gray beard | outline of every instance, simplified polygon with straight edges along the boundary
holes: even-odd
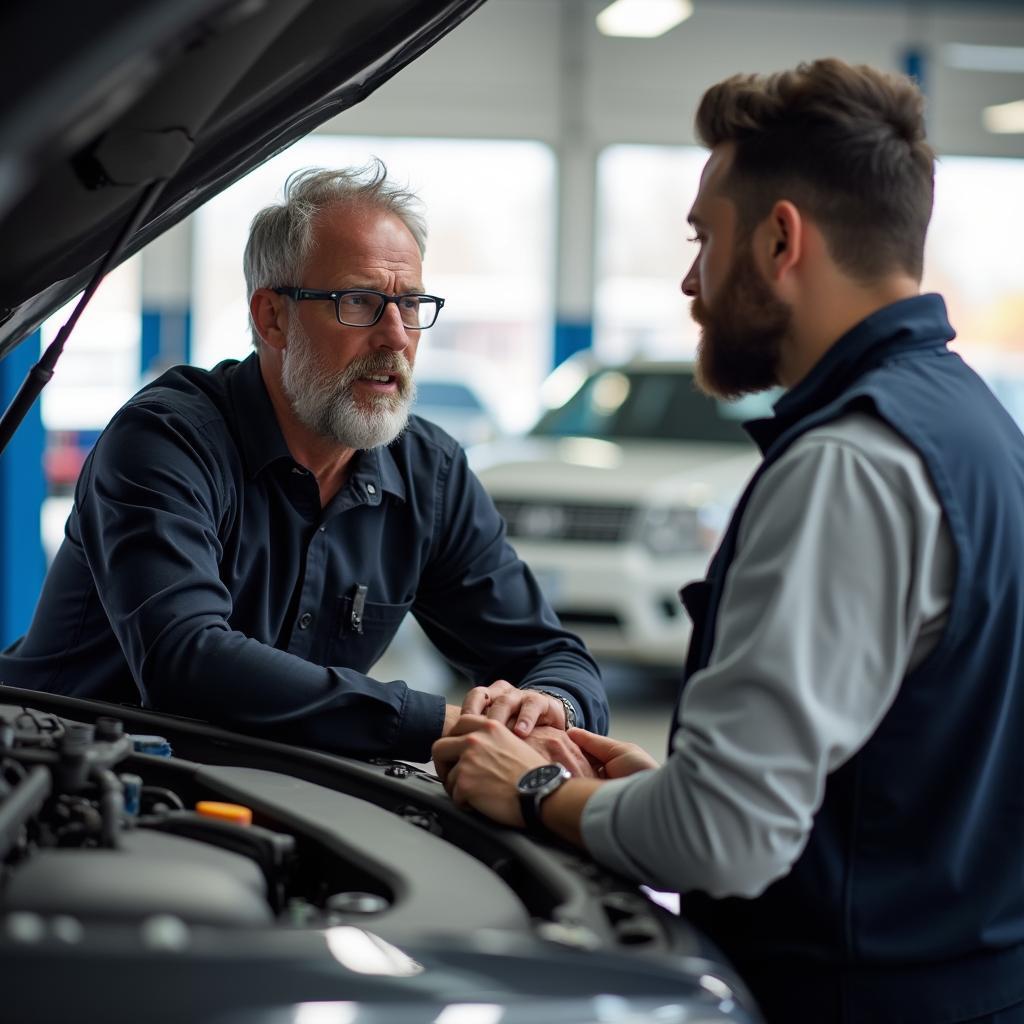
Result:
[[[310,339],[294,317],[289,325],[287,343],[282,362],[282,386],[296,416],[303,425],[318,435],[336,442],[344,448],[363,450],[388,445],[398,437],[406,426],[416,390],[408,360],[399,352],[382,352],[356,359],[340,373],[331,373],[321,365]],[[359,405],[352,390],[354,383],[360,378],[373,373],[391,373],[400,377],[397,394],[373,396],[369,408]]]

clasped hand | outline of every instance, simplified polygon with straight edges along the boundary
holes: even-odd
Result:
[[[473,687],[466,695],[461,709],[463,714],[479,715],[496,720],[512,729],[516,734],[524,738],[528,736],[536,725],[545,725],[564,730],[566,726],[565,708],[561,701],[549,694],[537,690],[517,688],[505,680],[498,680],[489,685]]]
[[[470,806],[498,822],[518,826],[523,825],[515,785],[519,778],[528,770],[554,759],[531,746],[495,719],[463,714],[449,735],[435,742],[432,752],[435,768],[454,801],[461,806]],[[587,776],[611,779],[658,767],[657,762],[638,746],[574,728],[562,734],[588,765]],[[567,764],[575,776],[577,771]]]
[[[467,693],[460,711],[460,718],[450,724],[454,727],[446,730],[445,735],[452,735],[462,716],[480,716],[510,730],[544,758],[537,763],[557,762],[562,764],[576,776],[593,777],[596,770],[579,748],[566,734],[565,708],[560,700],[540,691],[518,688],[505,680],[499,680],[487,686],[476,686]]]

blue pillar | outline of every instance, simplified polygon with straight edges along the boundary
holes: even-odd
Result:
[[[902,71],[909,77],[914,79],[923,93],[927,93],[926,73],[927,69],[927,56],[925,50],[920,47],[908,47],[902,53]]]
[[[24,633],[31,619],[45,572],[45,559],[41,536],[41,506],[46,494],[43,466],[45,439],[39,400],[31,409],[0,459],[0,645],[6,645]],[[40,354],[40,332],[36,331],[0,361],[0,405],[6,409]]]
[[[553,359],[553,365],[556,367],[577,352],[591,348],[593,337],[593,324],[589,321],[572,321],[560,319],[556,322],[555,329]]]
[[[144,380],[157,375],[170,366],[189,362],[191,358],[191,311],[187,308],[150,307],[143,307],[141,315],[140,354],[140,375]]]
[[[186,221],[177,225],[148,245],[141,255],[141,283],[142,301],[139,368],[141,380],[146,381],[174,365],[190,362],[192,353],[191,270],[192,231],[190,222]]]

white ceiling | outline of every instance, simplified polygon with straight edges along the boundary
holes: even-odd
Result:
[[[731,73],[775,70],[823,55],[903,71],[908,49],[923,55],[931,140],[939,152],[1024,157],[1024,135],[992,135],[981,124],[984,106],[1024,98],[1024,74],[967,70],[949,66],[946,48],[950,43],[1024,47],[1024,4],[947,2],[897,4],[881,2],[773,2],[769,0],[696,0],[694,17],[656,40],[610,39],[597,32],[593,19],[606,0],[490,0],[452,34],[355,109],[325,129],[363,134],[533,138],[590,152],[615,141],[679,143],[692,142],[692,113],[704,88]]]

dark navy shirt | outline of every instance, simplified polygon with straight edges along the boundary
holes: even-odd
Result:
[[[289,455],[253,354],[243,362],[225,361],[211,371],[177,366],[139,393],[112,419],[83,468],[63,543],[49,572],[29,632],[0,656],[0,680],[8,684],[83,697],[134,703],[333,751],[426,760],[443,727],[444,699],[399,681],[382,682],[366,676],[410,611],[446,659],[477,684],[505,678],[517,686],[550,690],[569,696],[586,728],[604,732],[608,710],[597,668],[575,635],[562,629],[531,574],[505,539],[504,524],[452,437],[414,415],[399,440],[354,456],[348,482],[323,510],[315,477]]]

